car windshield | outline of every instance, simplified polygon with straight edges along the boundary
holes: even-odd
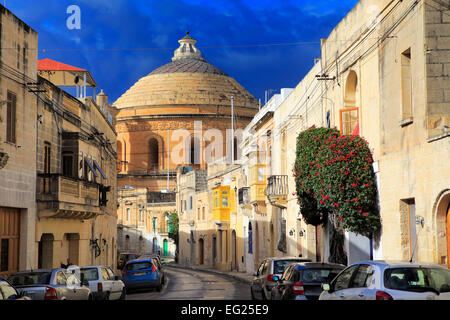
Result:
[[[147,269],[151,269],[153,267],[152,263],[148,262],[137,262],[135,263],[131,263],[126,265],[126,269],[130,271],[141,270]]]
[[[98,279],[98,272],[97,268],[85,268],[80,270],[81,275],[84,276],[84,280],[91,281],[99,280]]]
[[[330,283],[337,275],[342,269],[317,268],[312,268],[310,269],[305,269],[301,271],[302,282],[309,283]]]
[[[387,269],[385,272],[384,279],[385,287],[390,289],[407,291],[422,292],[427,292],[429,291],[437,293],[450,292],[450,270],[442,268],[422,267],[406,267],[402,268],[397,268]]]
[[[283,274],[283,273],[288,266],[294,263],[298,262],[298,260],[275,260],[274,263],[274,269],[273,274]]]
[[[49,284],[50,282],[51,272],[29,272],[31,273],[26,273],[14,274],[8,277],[8,280],[13,286],[24,285]]]

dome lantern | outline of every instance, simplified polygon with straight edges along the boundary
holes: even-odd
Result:
[[[180,47],[175,50],[173,58],[172,56],[172,61],[175,61],[183,59],[192,59],[196,60],[205,61],[205,60],[202,56],[200,50],[196,48],[195,43],[196,45],[197,41],[189,35],[189,31],[187,31],[186,36],[179,40]]]

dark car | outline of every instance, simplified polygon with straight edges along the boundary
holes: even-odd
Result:
[[[340,264],[326,263],[303,262],[290,265],[285,271],[281,277],[274,277],[274,280],[277,280],[277,285],[272,288],[271,296],[273,300],[318,300],[320,295],[322,292],[322,284],[331,282],[346,266]]]
[[[152,258],[149,259],[143,258],[128,261],[122,271],[122,279],[126,287],[127,293],[135,289],[139,289],[156,288],[157,291],[161,291],[163,283],[162,274],[163,274],[159,268],[156,259]]]
[[[117,263],[117,267],[120,271],[125,266],[126,262],[130,260],[136,259],[141,255],[136,253],[123,252],[118,255]]]
[[[272,287],[276,285],[276,281],[272,278],[275,276],[281,277],[286,268],[290,265],[294,263],[310,261],[312,260],[294,257],[274,257],[272,258],[268,258],[262,261],[258,269],[254,274],[254,277],[251,284],[250,290],[252,300],[270,300],[270,298]]]
[[[23,294],[18,291],[6,280],[2,278],[0,278],[0,300],[31,300],[29,297],[23,296]]]

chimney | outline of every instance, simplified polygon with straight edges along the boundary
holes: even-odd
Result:
[[[100,93],[97,95],[96,100],[97,105],[103,107],[107,107],[108,105],[108,95],[105,94],[102,89]]]

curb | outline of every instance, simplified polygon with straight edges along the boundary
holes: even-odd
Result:
[[[247,279],[242,278],[237,276],[226,273],[216,270],[207,269],[197,268],[190,266],[185,266],[177,264],[175,264],[169,263],[164,265],[167,267],[171,267],[181,269],[187,269],[195,271],[205,272],[207,273],[220,275],[232,278],[239,281],[250,285],[252,281]]]

